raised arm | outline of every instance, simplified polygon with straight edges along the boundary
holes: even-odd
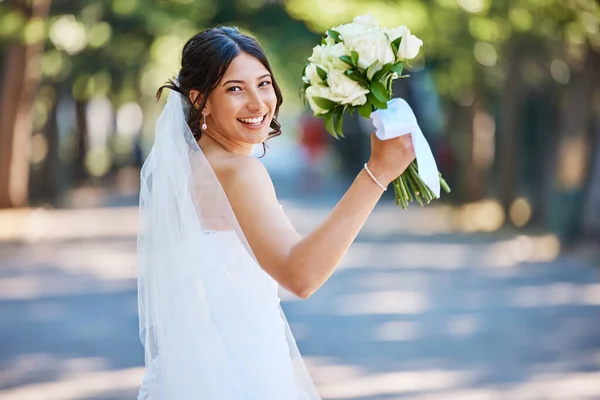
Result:
[[[331,276],[366,221],[383,192],[363,168],[345,194],[326,218],[315,230],[305,237],[301,238],[278,203],[272,183],[267,171],[259,160],[248,157],[239,157],[233,162],[224,174],[221,180],[225,191],[242,229],[261,267],[275,279],[280,285],[301,298],[308,298]],[[371,135],[372,154],[368,164],[370,169],[378,180],[386,186],[396,177],[405,170],[415,157],[408,135],[383,142]]]

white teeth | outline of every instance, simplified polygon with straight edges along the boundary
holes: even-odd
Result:
[[[239,121],[250,124],[259,124],[263,121],[264,117],[263,115],[263,117],[253,118],[240,118]]]

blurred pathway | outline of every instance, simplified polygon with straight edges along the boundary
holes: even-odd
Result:
[[[282,292],[285,309],[307,363],[324,399],[383,400],[407,399],[600,399],[600,268],[581,258],[558,255],[556,241],[550,236],[516,236],[507,233],[470,235],[454,233],[447,209],[438,207],[401,212],[393,207],[380,206],[334,276],[308,301],[297,301]],[[135,246],[136,208],[64,211],[0,217],[4,241],[0,241],[0,398],[6,400],[111,400],[133,399],[143,376],[143,353],[137,337],[136,268]],[[323,203],[281,201],[297,228],[304,233],[317,224],[326,213]],[[25,241],[10,241],[7,220]]]

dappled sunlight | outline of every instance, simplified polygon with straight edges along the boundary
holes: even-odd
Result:
[[[377,243],[357,242],[352,245],[341,264],[342,268],[362,268],[366,266],[376,269],[382,268],[397,269],[414,269],[421,268],[451,270],[465,268],[467,262],[473,262],[467,258],[470,253],[466,246],[458,244],[420,243]],[[373,260],[375,256],[378,261],[375,265]],[[377,257],[378,255],[385,255],[384,257]]]
[[[32,375],[38,374],[45,371],[54,371],[59,361],[55,355],[43,353],[35,353],[33,354],[22,354],[13,359],[10,365],[10,369],[4,368],[0,369],[0,387],[10,387],[28,379]]]
[[[600,373],[582,373],[556,374],[544,374],[531,377],[524,383],[513,385],[504,385],[500,387],[491,386],[468,389],[464,388],[446,391],[442,393],[430,393],[402,398],[413,400],[485,400],[508,399],[529,400],[580,399],[596,399],[600,391]]]
[[[88,244],[88,245],[60,252],[53,258],[61,267],[74,273],[83,273],[88,274],[96,279],[108,281],[109,280],[136,279],[137,275],[137,258],[136,249],[133,244],[125,248],[117,248],[116,246],[96,245]]]
[[[485,199],[478,202],[464,204],[457,206],[438,204],[431,204],[421,208],[414,204],[406,210],[400,211],[398,207],[382,200],[374,210],[361,230],[361,235],[376,238],[383,238],[395,235],[406,234],[417,236],[430,236],[444,234],[461,233],[470,234],[482,232],[491,233],[499,231],[504,225],[508,217],[516,227],[522,227],[530,220],[532,212],[531,205],[525,198],[519,198],[511,205],[510,216],[505,215],[499,202],[493,199]],[[299,231],[308,232],[316,227],[327,215],[327,210],[321,209],[315,211],[303,208],[300,203],[288,199],[285,203],[285,211]],[[392,213],[398,214],[395,218],[389,218]]]
[[[342,379],[321,385],[319,391],[323,398],[332,399],[362,399],[368,396],[375,396],[401,394],[407,394],[413,392],[446,390],[462,386],[474,380],[476,374],[468,372],[435,370],[425,370],[427,371],[403,372],[387,372],[376,374],[367,374],[349,379]]]
[[[414,341],[419,339],[421,335],[420,323],[413,321],[392,321],[390,322],[386,322],[375,328],[374,335],[375,340],[396,342],[397,341]]]
[[[133,237],[137,234],[138,222],[138,207],[123,207],[117,208],[81,209],[73,210],[48,210],[40,208],[29,208],[10,210],[0,210],[0,241],[15,240],[30,242],[42,240],[55,240],[97,238],[106,237]]]
[[[495,200],[482,200],[481,202],[465,204],[456,208],[452,215],[454,227],[459,231],[466,232],[493,232],[499,230],[503,225],[505,221],[505,215],[499,202]]]
[[[382,291],[396,290],[400,288],[409,288],[413,290],[426,290],[431,281],[431,279],[425,271],[408,271],[401,274],[394,272],[383,272],[376,270],[372,270],[368,275],[360,277],[361,285],[368,291]]]
[[[573,399],[596,398],[600,392],[600,372],[594,372],[586,373],[584,372],[573,372],[575,373],[549,374],[542,374],[530,377],[527,381],[509,390],[504,391],[503,394],[508,398],[528,400],[545,399]]]
[[[560,255],[560,244],[558,238],[554,235],[541,235],[537,236],[519,235],[508,239],[491,241],[475,246],[464,243],[452,243],[430,242],[407,243],[400,239],[392,243],[375,243],[359,241],[352,245],[342,262],[343,268],[359,268],[367,266],[371,268],[428,269],[451,270],[470,268],[485,268],[514,267],[523,262],[547,262],[555,260]],[[378,257],[379,263],[373,264],[371,260],[379,254],[385,254],[385,257]]]
[[[429,300],[426,293],[418,291],[379,291],[381,292],[362,293],[338,296],[334,301],[334,305],[335,314],[344,315],[366,315],[389,314],[393,315],[412,314],[418,314],[426,312],[430,308]]]
[[[52,382],[26,384],[12,389],[0,389],[0,398],[7,400],[29,400],[33,399],[56,400],[85,400],[93,397],[113,393],[126,392],[135,393],[141,384],[144,373],[144,367],[135,367],[119,370],[107,371],[103,370],[95,371],[83,371],[78,368],[72,371],[66,372],[58,379]]]
[[[317,33],[321,33],[333,26],[349,22],[357,15],[371,13],[377,18],[381,25],[390,27],[398,25],[398,21],[406,21],[411,30],[420,30],[424,29],[428,19],[426,7],[418,1],[410,0],[404,0],[401,8],[393,3],[379,2],[365,2],[358,0],[334,0],[327,2],[312,0],[287,0],[285,4],[287,11],[295,18],[306,21],[310,28]]]
[[[517,307],[545,307],[565,305],[577,305],[600,306],[600,284],[553,283],[544,285],[516,287],[506,293],[507,302],[511,305]]]
[[[551,233],[537,236],[519,235],[508,240],[499,241],[491,245],[490,251],[488,251],[484,257],[484,263],[493,267],[510,267],[522,262],[548,262],[556,259],[560,253],[560,243],[557,237]]]
[[[2,249],[0,253],[6,261],[12,261],[19,269],[14,269],[11,274],[0,275],[0,300],[22,300],[40,298],[50,296],[60,296],[80,294],[95,292],[119,292],[135,288],[135,282],[137,274],[137,260],[135,242],[121,243],[84,242],[80,244],[50,244],[40,245],[32,252],[31,244],[10,250]],[[25,256],[28,263],[22,262]]]
[[[112,293],[127,291],[132,290],[135,286],[135,280],[125,281],[121,280],[111,281],[98,281],[91,276],[69,276],[59,275],[49,276],[43,273],[38,274],[31,274],[25,277],[0,278],[0,300],[28,300],[39,299],[47,297],[61,297],[70,295],[87,294],[95,292]]]
[[[50,28],[49,36],[54,45],[59,49],[61,49],[72,55],[79,53],[87,46],[88,40],[83,24],[77,21],[76,17],[73,15],[64,15],[53,22]]]
[[[472,314],[470,315],[462,315],[454,316],[450,317],[447,323],[445,331],[448,335],[457,338],[464,338],[475,335],[478,329],[480,324],[476,315]]]
[[[332,382],[355,379],[365,375],[365,370],[358,366],[341,364],[333,359],[328,357],[306,356],[303,357],[305,364],[310,371],[316,385],[325,384]]]

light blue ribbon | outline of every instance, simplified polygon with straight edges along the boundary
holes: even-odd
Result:
[[[376,134],[379,139],[385,140],[394,138],[411,133],[413,146],[415,152],[419,175],[422,180],[434,194],[438,199],[440,196],[440,180],[437,165],[429,145],[418,124],[413,111],[406,101],[400,98],[394,98],[388,102],[388,108],[377,110],[370,115],[373,124],[377,130]]]

